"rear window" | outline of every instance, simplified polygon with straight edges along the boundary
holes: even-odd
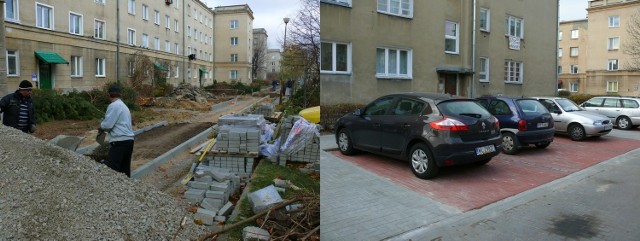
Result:
[[[472,100],[458,100],[454,101],[448,101],[439,103],[437,106],[441,113],[446,116],[466,116],[478,118],[488,118],[491,114],[484,108],[479,104]]]
[[[622,99],[622,104],[624,108],[638,108],[639,106],[637,102],[637,101],[629,99]]]
[[[538,116],[545,113],[549,113],[547,109],[539,102],[537,100],[529,99],[522,99],[520,100],[516,100],[517,105],[518,105],[525,115],[526,116]]]

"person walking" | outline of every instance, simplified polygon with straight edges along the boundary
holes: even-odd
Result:
[[[129,177],[131,177],[131,161],[134,143],[134,134],[132,128],[132,121],[130,111],[121,99],[121,88],[117,85],[113,85],[108,88],[109,99],[111,102],[107,108],[105,116],[100,125],[99,132],[106,132],[110,144],[110,148],[107,159],[107,166],[114,170],[125,174]]]
[[[290,78],[286,83],[286,96],[291,96],[292,94],[293,82]]]
[[[26,133],[32,133],[36,131],[36,121],[35,112],[31,96],[33,84],[28,80],[24,80],[20,82],[18,90],[13,93],[7,95],[0,99],[0,113],[4,113],[2,120],[3,124],[20,130]]]

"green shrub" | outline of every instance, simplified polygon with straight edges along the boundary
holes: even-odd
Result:
[[[84,99],[77,93],[66,95],[62,95],[54,90],[48,90],[36,89],[33,93],[33,99],[37,122],[40,123],[56,120],[72,119],[77,120],[89,120],[99,118],[103,116],[103,112]]]
[[[336,124],[338,119],[346,114],[354,112],[357,108],[363,109],[364,105],[354,104],[337,104],[335,105],[321,105],[321,112],[320,110],[321,116],[320,125],[322,125],[325,130],[334,130]]]
[[[579,94],[577,95],[573,95],[566,97],[574,102],[579,105],[593,97],[594,97],[593,95],[583,94]]]
[[[560,90],[557,95],[560,97],[565,97],[565,98],[570,96],[572,94],[569,91],[565,90]]]

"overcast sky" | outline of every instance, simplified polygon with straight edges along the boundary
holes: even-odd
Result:
[[[586,9],[588,5],[588,0],[560,0],[559,15],[560,21],[565,21],[582,19],[586,19],[587,13]]]
[[[299,0],[201,0],[209,7],[236,5],[248,4],[253,12],[254,17],[253,28],[262,28],[266,29],[268,37],[268,48],[281,48],[284,35],[284,29],[285,25],[283,21],[283,17],[295,18],[300,7]]]

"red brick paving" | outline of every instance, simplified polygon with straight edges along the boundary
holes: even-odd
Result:
[[[552,144],[545,149],[538,149],[532,146],[524,149],[516,155],[501,154],[493,158],[491,162],[484,166],[471,165],[446,168],[441,168],[439,176],[431,180],[425,180],[415,177],[411,171],[408,162],[400,161],[365,153],[360,153],[354,156],[345,156],[335,150],[331,153],[342,159],[353,163],[373,173],[386,178],[395,183],[447,205],[455,207],[463,211],[476,209],[552,181],[640,147],[640,141],[607,136],[580,142],[574,142],[567,138],[557,136]]]

